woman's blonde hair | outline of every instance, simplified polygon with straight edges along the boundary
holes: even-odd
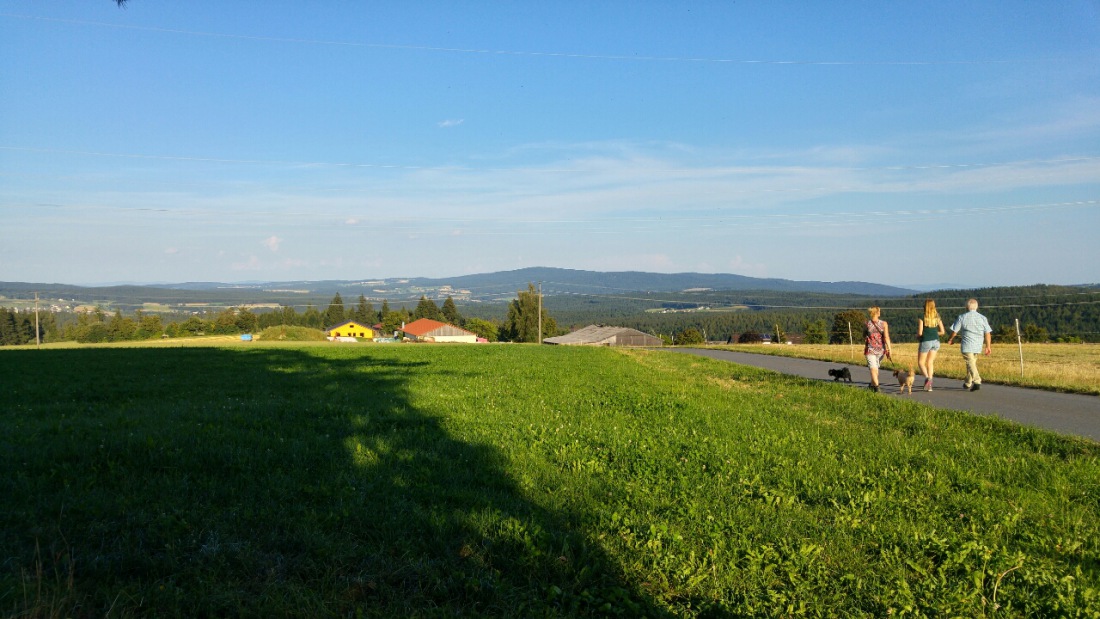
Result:
[[[881,314],[881,310],[879,306],[873,306],[867,309],[871,320],[877,320]]]
[[[938,326],[940,319],[934,299],[928,299],[925,301],[924,316],[923,320],[926,327],[934,327]]]

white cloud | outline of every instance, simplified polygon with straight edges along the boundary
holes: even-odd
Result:
[[[457,126],[462,124],[465,122],[464,119],[447,119],[437,123],[440,128],[448,128]]]
[[[274,235],[262,241],[264,245],[273,252],[278,252],[282,239]]]
[[[169,248],[165,248],[164,253],[170,255],[174,255],[179,253],[179,249],[175,247],[167,247]]]

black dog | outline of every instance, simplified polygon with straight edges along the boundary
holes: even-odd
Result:
[[[838,369],[829,369],[828,374],[834,378],[834,382],[845,380],[850,383],[852,382],[851,374],[849,368],[846,367]]]

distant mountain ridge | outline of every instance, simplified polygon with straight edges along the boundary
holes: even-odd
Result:
[[[551,290],[566,292],[592,292],[591,287],[623,292],[673,292],[694,289],[733,290],[763,290],[793,292],[810,292],[895,297],[916,294],[915,290],[867,282],[851,281],[834,282],[802,281],[773,278],[758,278],[733,274],[711,274],[690,272],[667,274],[637,271],[605,272],[543,267],[532,267],[517,270],[443,278],[410,278],[409,283],[428,286],[449,285],[466,289],[510,286],[516,289],[526,288],[528,283],[552,284]]]
[[[901,297],[916,294],[916,290],[860,281],[823,282],[750,277],[736,274],[678,273],[668,274],[637,271],[604,272],[545,267],[530,267],[516,270],[438,278],[367,278],[360,280],[283,281],[238,283],[216,282],[191,282],[151,285],[79,286],[67,284],[0,282],[0,295],[9,296],[38,292],[48,297],[100,299],[114,297],[141,297],[148,301],[177,302],[199,291],[203,297],[226,301],[254,295],[259,303],[275,294],[291,291],[312,297],[330,297],[339,291],[343,296],[365,294],[369,297],[388,295],[391,300],[417,298],[428,290],[450,289],[465,291],[470,299],[489,301],[509,296],[517,291],[526,289],[529,283],[542,284],[545,295],[586,293],[607,294],[624,294],[634,292],[679,292],[691,290],[770,291],[845,294],[878,297]]]

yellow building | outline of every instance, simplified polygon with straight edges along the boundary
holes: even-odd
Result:
[[[373,338],[374,334],[371,328],[354,321],[348,321],[326,330],[327,336],[333,338],[347,337],[350,338]]]

